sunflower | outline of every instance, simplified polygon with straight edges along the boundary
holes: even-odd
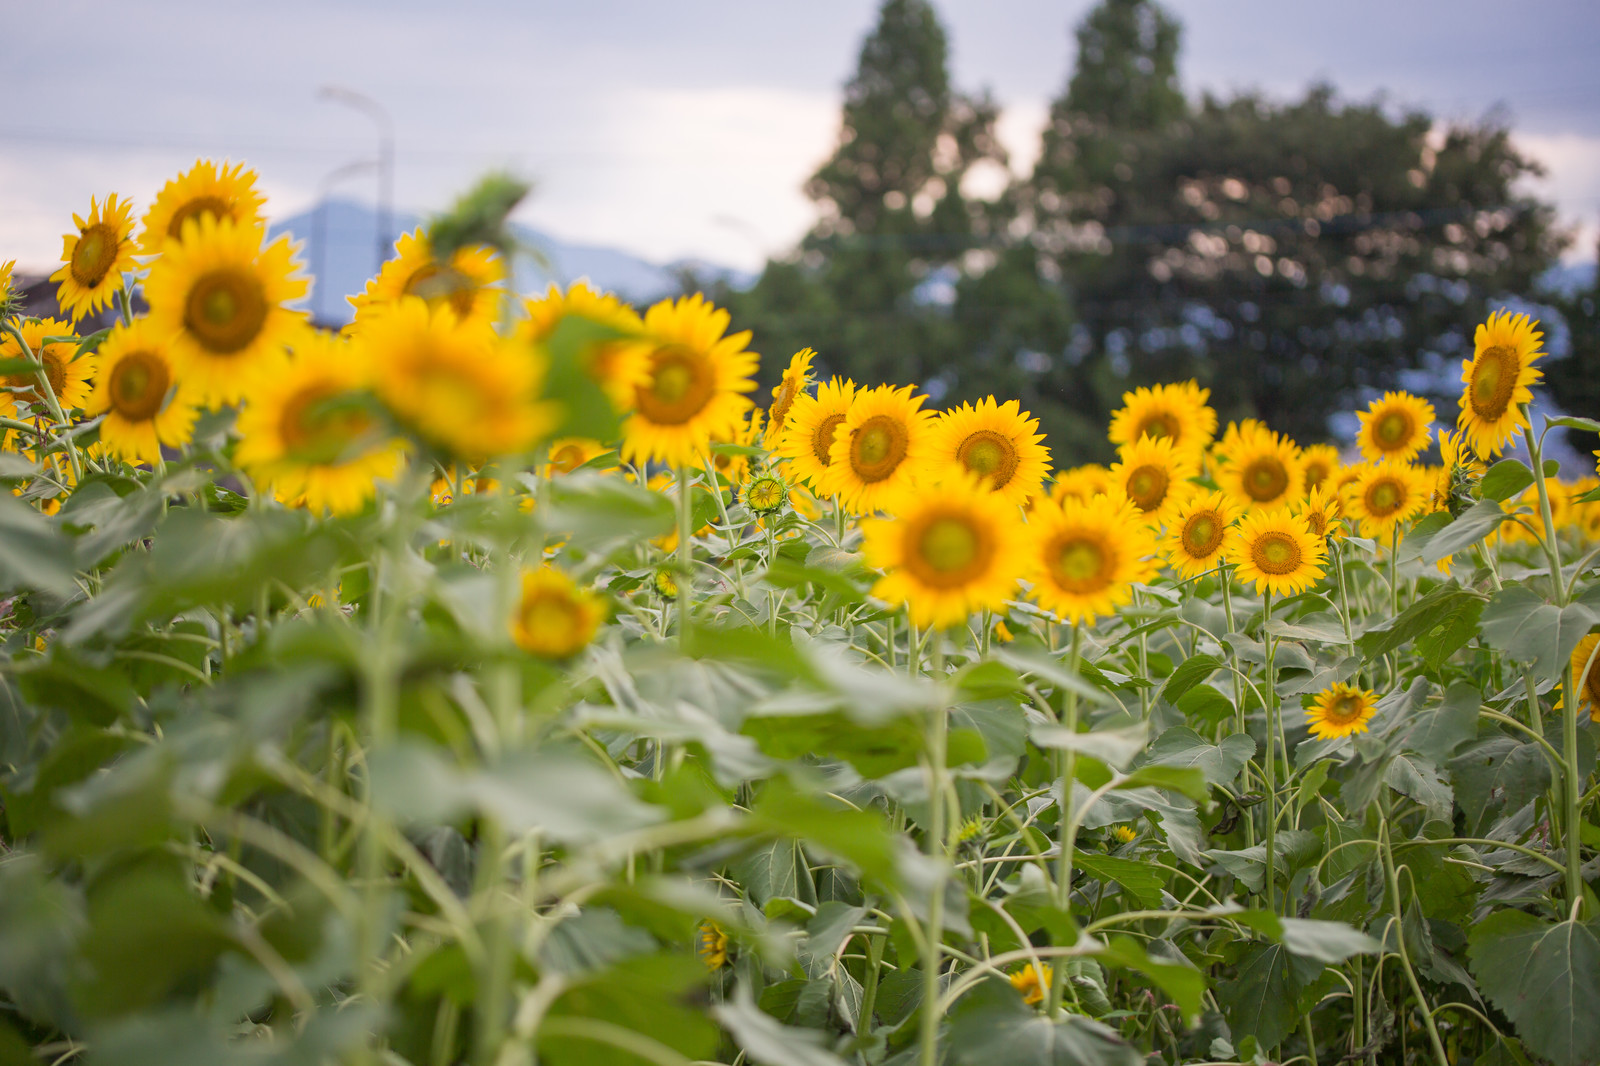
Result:
[[[1318,739],[1333,739],[1367,731],[1368,723],[1375,713],[1377,697],[1375,692],[1340,683],[1336,683],[1317,695],[1306,711],[1311,734]]]
[[[514,640],[525,651],[544,659],[565,659],[579,652],[593,640],[605,613],[601,601],[592,593],[579,587],[563,572],[546,565],[536,570],[525,570],[522,575],[520,601],[510,627]]]
[[[820,384],[815,395],[799,394],[795,400],[780,436],[775,454],[786,460],[794,477],[805,482],[818,492],[824,474],[831,461],[831,450],[836,431],[843,423],[858,391],[853,381],[834,377],[829,382]]]
[[[1226,463],[1246,437],[1267,431],[1265,424],[1256,419],[1248,418],[1238,422],[1230,422],[1219,439],[1210,446],[1208,453],[1214,465],[1221,465]]]
[[[645,330],[643,321],[634,309],[614,294],[596,292],[586,281],[578,280],[563,291],[553,283],[542,297],[529,298],[524,304],[525,316],[517,325],[518,334],[534,345],[545,345],[568,316],[583,319],[622,335],[590,344],[582,353],[582,365],[589,377],[604,390],[619,411],[632,406],[635,388],[645,381],[648,364],[648,350],[634,341]]]
[[[718,475],[731,487],[740,485],[748,478],[752,458],[748,452],[727,450],[713,450],[712,461]],[[745,448],[756,448],[761,438],[764,414],[761,408],[751,408],[746,415],[729,443]]]
[[[542,477],[549,478],[570,473],[597,457],[605,454],[609,449],[601,442],[588,438],[567,437],[554,439],[548,444],[548,460],[542,470]]]
[[[287,236],[262,248],[264,230],[203,214],[184,229],[184,240],[168,245],[153,265],[143,287],[150,305],[150,328],[156,334],[171,337],[169,357],[180,380],[197,391],[202,402],[214,405],[235,404],[242,398],[246,380],[257,365],[280,359],[287,341],[303,325],[304,313],[286,309],[286,302],[304,297],[309,283],[298,272]]]
[[[1145,582],[1157,572],[1155,534],[1144,521],[1137,507],[1118,491],[1083,501],[1073,499],[1036,505],[1027,527],[1030,535],[1029,557],[1033,599],[1042,607],[1075,624],[1108,615],[1131,599],[1133,582]]]
[[[375,310],[409,297],[420,297],[432,308],[448,305],[459,319],[493,322],[497,317],[501,292],[498,287],[504,276],[502,261],[492,249],[479,245],[463,247],[452,254],[447,263],[441,263],[434,257],[428,237],[421,228],[401,236],[395,246],[396,256],[383,264],[377,276],[367,282],[364,292],[347,298],[359,322]]]
[[[764,442],[769,449],[774,448],[781,438],[796,399],[805,394],[811,381],[811,364],[816,352],[808,347],[794,354],[778,385],[772,389],[773,401],[768,410],[767,425]]]
[[[1193,497],[1176,510],[1161,546],[1171,568],[1184,579],[1197,577],[1216,566],[1223,551],[1229,528],[1238,516],[1241,507],[1225,493],[1213,492],[1207,495]]]
[[[998,405],[991,395],[975,405],[968,403],[942,413],[933,426],[931,461],[935,477],[946,470],[966,471],[979,478],[984,485],[1011,503],[1022,504],[1040,492],[1049,467],[1049,449],[1040,443],[1045,437],[1037,432],[1039,422],[1020,410],[1020,403],[1014,399]]]
[[[1342,518],[1344,509],[1342,500],[1327,484],[1320,484],[1311,489],[1308,494],[1291,505],[1291,512],[1305,519],[1310,530],[1315,536],[1326,539],[1343,540],[1345,535],[1345,527]]]
[[[1427,505],[1430,494],[1429,481],[1420,470],[1408,464],[1391,460],[1385,460],[1366,468],[1361,479],[1349,490],[1347,500],[1350,517],[1358,522],[1363,536],[1376,539],[1388,537],[1397,527],[1420,514]]]
[[[1441,465],[1431,470],[1432,490],[1428,504],[1429,513],[1448,511],[1454,514],[1470,505],[1474,488],[1485,472],[1485,465],[1470,448],[1463,432],[1459,429],[1451,433],[1439,435]]]
[[[933,414],[920,409],[925,397],[912,395],[911,386],[896,387],[885,385],[857,393],[842,423],[834,433],[829,464],[823,474],[819,490],[822,494],[837,496],[850,511],[863,515],[880,509],[887,498],[905,488],[926,471],[932,448]]]
[[[1100,464],[1090,463],[1054,473],[1050,494],[1050,499],[1060,504],[1069,499],[1086,501],[1097,495],[1105,495],[1113,490],[1114,482],[1108,470]]]
[[[1433,406],[1425,400],[1405,392],[1390,391],[1371,403],[1367,411],[1358,413],[1359,427],[1357,442],[1363,456],[1372,461],[1387,459],[1410,461],[1426,448],[1431,436],[1431,425],[1435,416]]]
[[[1258,592],[1292,595],[1308,589],[1323,576],[1327,550],[1323,539],[1313,534],[1305,518],[1293,515],[1286,507],[1252,510],[1243,517],[1233,533],[1227,548],[1229,559],[1236,567],[1240,580],[1255,583]]]
[[[194,397],[178,384],[167,355],[167,344],[150,329],[146,318],[115,326],[98,350],[99,372],[93,391],[83,406],[88,415],[105,414],[98,433],[109,454],[128,461],[155,464],[162,459],[162,445],[177,448],[189,442],[198,413]]]
[[[1054,980],[1053,968],[1050,964],[1040,963],[1029,963],[1020,970],[1009,975],[1009,979],[1014,989],[1023,995],[1024,1003],[1031,1006],[1043,1003]]]
[[[181,240],[183,227],[187,221],[207,214],[216,219],[230,219],[237,227],[253,227],[262,223],[261,210],[266,198],[255,189],[257,174],[240,163],[230,168],[225,163],[220,166],[209,160],[197,160],[192,168],[167,182],[143,217],[138,252],[144,256],[160,253],[167,240]]]
[[[962,625],[971,614],[982,609],[1000,609],[1013,594],[1020,574],[1024,534],[1020,516],[997,494],[985,490],[972,475],[949,478],[936,493],[917,493],[906,489],[884,498],[897,517],[862,521],[862,551],[869,564],[886,572],[873,586],[873,594],[895,606],[906,604],[912,624],[935,629]]]
[[[1144,436],[1168,440],[1181,452],[1201,452],[1211,442],[1217,427],[1217,414],[1207,403],[1209,390],[1200,388],[1195,381],[1138,388],[1123,395],[1124,407],[1113,413],[1108,439],[1115,445],[1128,445]]]
[[[1303,487],[1306,492],[1330,478],[1341,465],[1337,448],[1327,444],[1313,444],[1303,448],[1301,454],[1303,469]]]
[[[0,308],[3,308],[10,296],[12,280],[15,264],[15,260],[0,262]]]
[[[1240,429],[1237,440],[1230,443],[1225,460],[1219,464],[1217,479],[1221,488],[1231,494],[1240,504],[1249,508],[1273,508],[1286,505],[1303,491],[1305,469],[1297,447],[1288,439],[1256,423]]]
[[[1580,715],[1586,708],[1591,722],[1597,721],[1597,712],[1600,708],[1600,656],[1596,656],[1593,665],[1590,661],[1600,640],[1600,634],[1591,633],[1581,638],[1570,657],[1571,678],[1578,693],[1578,710]],[[1557,704],[1558,709],[1564,706],[1565,698],[1564,693],[1562,698]]]
[[[714,440],[730,440],[740,429],[744,412],[753,404],[743,393],[752,392],[759,356],[745,348],[751,335],[748,330],[725,337],[730,315],[716,308],[700,294],[661,302],[648,309],[644,322],[646,338],[639,349],[645,353],[645,374],[632,395],[633,413],[623,425],[623,457],[636,463],[654,460],[677,466],[696,462]]]
[[[790,492],[789,487],[781,475],[770,471],[765,471],[756,475],[745,485],[741,494],[741,499],[747,509],[755,514],[763,516],[772,514],[780,510],[788,500]]]
[[[1519,428],[1528,425],[1519,405],[1532,402],[1531,385],[1542,379],[1542,371],[1531,365],[1544,354],[1541,350],[1542,333],[1534,329],[1539,323],[1524,314],[1511,315],[1502,309],[1476,328],[1474,358],[1463,362],[1462,379],[1465,386],[1460,402],[1459,426],[1466,431],[1478,456],[1489,460],[1501,452]]]
[[[376,482],[392,478],[404,455],[403,444],[376,419],[364,397],[372,380],[372,358],[364,343],[308,331],[298,342],[292,359],[257,376],[236,425],[242,438],[234,458],[262,489],[270,487],[281,501],[313,511],[341,515],[359,512],[375,494]]]
[[[716,970],[726,965],[728,958],[729,937],[718,923],[709,919],[699,923],[696,930],[695,947],[696,954],[709,970]]]
[[[49,279],[58,282],[57,303],[73,323],[111,303],[122,284],[122,273],[137,268],[132,240],[131,202],[110,193],[102,207],[92,198],[88,220],[73,214],[76,231],[63,236],[63,265]]]
[[[1119,461],[1110,468],[1109,475],[1115,487],[1120,490],[1135,504],[1147,523],[1153,526],[1165,525],[1195,490],[1189,479],[1198,474],[1198,452],[1180,450],[1169,439],[1144,435],[1121,448]]]
[[[98,362],[95,354],[78,355],[78,343],[74,340],[45,342],[46,337],[72,335],[72,327],[66,322],[55,319],[31,319],[23,322],[18,329],[34,360],[42,365],[51,389],[64,415],[83,406],[91,394],[90,381]],[[23,370],[0,378],[0,413],[19,418],[23,405],[33,405],[48,416],[48,402],[39,389],[38,371]],[[16,338],[8,333],[0,338],[0,359],[21,359],[27,357]]]

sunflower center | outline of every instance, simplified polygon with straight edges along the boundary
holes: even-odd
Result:
[[[140,350],[128,353],[119,360],[111,373],[108,383],[111,406],[123,418],[132,422],[143,422],[154,418],[161,410],[171,383],[171,376],[165,361],[152,352]]]
[[[1299,544],[1289,535],[1279,532],[1269,532],[1257,538],[1251,546],[1252,561],[1258,570],[1270,575],[1279,576],[1295,572],[1302,565],[1302,554]]]
[[[1305,487],[1308,491],[1323,482],[1331,473],[1330,468],[1320,460],[1313,460],[1305,465]]]
[[[521,605],[520,620],[526,642],[534,647],[543,648],[570,646],[575,631],[581,628],[583,621],[578,605],[565,595],[549,593],[537,593],[525,599]]]
[[[167,237],[181,240],[184,223],[192,219],[197,220],[205,216],[209,216],[216,220],[233,218],[229,204],[219,197],[206,195],[195,197],[182,205],[175,211],[167,229]]]
[[[1494,422],[1504,415],[1512,399],[1520,369],[1516,352],[1508,346],[1492,346],[1484,350],[1472,364],[1469,391],[1471,408],[1479,418]]]
[[[1290,481],[1288,471],[1278,458],[1269,455],[1255,458],[1248,463],[1243,471],[1242,486],[1246,494],[1256,502],[1268,502],[1279,498],[1287,491]]]
[[[67,364],[60,345],[44,345],[37,353],[37,359],[43,366],[45,375],[53,393],[59,401],[66,386]],[[44,399],[37,388],[37,371],[27,371],[5,377],[5,385],[12,389],[18,402],[45,403]]]
[[[110,224],[98,223],[83,230],[70,258],[70,274],[75,282],[84,288],[93,288],[103,281],[115,262],[119,242],[116,230]]]
[[[1380,447],[1387,451],[1398,450],[1408,445],[1416,432],[1411,417],[1403,411],[1392,410],[1384,413],[1378,419],[1374,428],[1374,436]]]
[[[1195,559],[1208,559],[1221,547],[1224,538],[1225,526],[1220,515],[1213,511],[1200,511],[1190,516],[1183,528],[1181,535],[1181,543],[1186,552]]]
[[[957,459],[970,471],[989,480],[992,488],[997,489],[1003,488],[1015,475],[1019,462],[1019,457],[1013,443],[993,430],[978,430],[967,437],[957,449]]]
[[[1404,505],[1406,494],[1404,488],[1393,479],[1384,478],[1375,480],[1368,486],[1364,495],[1364,502],[1369,513],[1376,518],[1385,518],[1397,512]]]
[[[269,306],[261,282],[245,270],[225,268],[203,274],[191,288],[185,305],[184,326],[213,355],[231,356],[249,346],[260,334],[269,313]]]
[[[279,419],[279,430],[287,452],[296,460],[312,465],[332,465],[344,457],[354,443],[371,429],[371,419],[349,392],[325,382],[310,385],[293,394],[285,404]]]
[[[746,503],[754,509],[765,511],[771,510],[779,506],[782,500],[784,486],[778,479],[771,477],[761,477],[754,481],[746,491]]]
[[[1321,508],[1310,507],[1303,514],[1313,534],[1319,537],[1325,536],[1328,525],[1328,519],[1326,513]]]
[[[840,413],[826,415],[818,424],[813,433],[811,443],[814,456],[819,464],[824,468],[831,464],[831,448],[837,427],[844,421],[845,415]]]
[[[1138,506],[1141,511],[1148,512],[1159,508],[1166,497],[1170,482],[1169,473],[1159,465],[1147,464],[1134,469],[1126,478],[1126,489],[1128,497]]]
[[[1157,439],[1166,438],[1176,439],[1179,435],[1179,426],[1176,417],[1169,412],[1157,412],[1149,415],[1140,423],[1136,436],[1146,436]]]
[[[1366,708],[1364,698],[1355,694],[1342,694],[1330,701],[1323,713],[1324,719],[1331,724],[1339,726],[1346,726],[1360,719]]]
[[[1061,588],[1070,593],[1086,593],[1097,592],[1110,584],[1115,560],[1108,543],[1080,534],[1070,534],[1057,541],[1049,555],[1051,576]]]
[[[1595,717],[1594,708],[1600,708],[1600,661],[1590,667],[1582,683],[1582,688],[1591,706],[1591,718]],[[1588,655],[1583,657],[1587,661]]]
[[[403,287],[403,294],[417,296],[423,299],[432,307],[447,301],[458,316],[465,317],[472,312],[477,287],[471,278],[455,267],[435,262],[427,262],[412,273]]]
[[[908,444],[906,426],[888,415],[875,415],[865,420],[855,432],[851,443],[850,458],[852,469],[863,482],[873,483],[881,481],[892,475],[906,455]]]
[[[654,352],[649,384],[636,386],[636,403],[639,411],[648,421],[664,425],[682,425],[697,416],[710,401],[715,391],[715,383],[711,368],[705,360],[680,347],[665,347]]]

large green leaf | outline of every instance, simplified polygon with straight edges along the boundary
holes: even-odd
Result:
[[[1399,615],[1383,625],[1370,628],[1358,639],[1358,646],[1368,661],[1375,659],[1442,626],[1448,629],[1455,618],[1482,605],[1483,597],[1476,592],[1453,585],[1442,585],[1414,603]]]
[[[712,1016],[729,1032],[749,1060],[762,1066],[846,1066],[845,1061],[826,1049],[824,1034],[814,1029],[791,1027],[782,1024],[760,1010],[755,1004],[747,987],[741,983],[730,1000],[711,1007]]]
[[[1549,1059],[1557,1066],[1573,1066],[1594,1061],[1600,1050],[1600,1014],[1595,1011],[1595,991],[1600,988],[1600,942],[1593,922],[1547,922],[1522,911],[1498,910],[1474,927],[1468,944],[1471,969],[1486,997],[1512,1020],[1522,1041],[1534,1052]]]
[[[1110,1027],[1082,1015],[1068,1015],[1054,1022],[1024,1005],[1015,989],[999,978],[989,978],[967,993],[952,1011],[948,1036],[949,1061],[955,1066],[1117,1066],[1141,1066],[1145,1058]]]
[[[0,590],[34,589],[65,597],[74,590],[75,560],[71,542],[34,509],[4,493],[0,493]]]
[[[1543,680],[1554,680],[1566,665],[1579,640],[1600,620],[1588,606],[1580,602],[1569,603],[1564,609],[1549,603],[1527,586],[1509,585],[1497,592],[1483,612],[1480,625],[1484,640],[1516,661],[1531,664],[1535,676]]]
[[[1236,1043],[1246,1036],[1254,1036],[1263,1048],[1269,1049],[1278,1045],[1299,1023],[1299,995],[1323,969],[1323,963],[1293,953],[1282,943],[1254,943],[1247,946],[1238,963],[1235,977],[1218,985],[1216,994]]]
[[[1256,751],[1254,740],[1245,734],[1231,734],[1223,738],[1219,744],[1211,744],[1187,726],[1177,726],[1161,734],[1149,748],[1147,756],[1150,763],[1178,767],[1199,769],[1210,783],[1219,785],[1232,782]]]

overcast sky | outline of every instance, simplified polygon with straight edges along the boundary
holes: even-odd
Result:
[[[260,171],[271,215],[282,217],[308,208],[328,172],[373,152],[373,122],[351,108],[316,99],[317,87],[334,83],[370,94],[392,113],[398,140],[397,203],[421,211],[438,209],[486,168],[507,165],[536,180],[539,192],[518,217],[564,238],[614,245],[660,261],[688,255],[748,268],[793,243],[814,217],[798,186],[833,147],[841,87],[874,20],[877,0],[615,0],[423,3],[412,0],[137,0],[0,0],[5,91],[0,116],[0,257],[37,269],[56,261],[71,213],[111,190],[132,196],[141,213],[162,182],[203,155],[247,160]],[[1511,120],[1522,145],[1551,171],[1536,188],[1585,232],[1573,256],[1591,260],[1600,212],[1600,4],[1594,0],[1342,0],[1168,0],[1185,27],[1180,72],[1188,93],[1255,88],[1286,98],[1323,78],[1354,99],[1381,93],[1397,104],[1423,106],[1442,119],[1477,119],[1497,108]],[[1048,103],[1068,77],[1074,27],[1090,0],[940,0],[959,87],[991,89],[1006,109],[1001,129],[1019,170],[1031,162]],[[371,198],[372,177],[359,175],[336,186],[341,195]]]

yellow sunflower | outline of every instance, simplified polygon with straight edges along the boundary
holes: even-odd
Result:
[[[46,337],[72,336],[72,327],[66,322],[55,319],[33,319],[22,322],[18,328],[34,360],[43,365],[45,376],[63,412],[68,413],[83,406],[91,394],[90,380],[98,364],[98,358],[93,352],[77,358],[78,346],[77,340],[45,342]],[[48,403],[39,387],[38,371],[25,370],[0,377],[0,413],[13,417],[22,417],[23,406],[33,405],[38,415],[49,417]],[[27,357],[15,337],[7,333],[0,337],[0,359],[19,359]]]
[[[1600,634],[1591,633],[1582,637],[1573,651],[1570,660],[1572,682],[1579,694],[1578,710],[1580,715],[1587,709],[1590,722],[1597,721],[1597,712],[1600,708],[1600,656],[1595,656],[1595,662],[1591,665],[1590,660],[1600,639]],[[1557,705],[1558,709],[1564,706],[1565,693]]]
[[[1200,388],[1194,380],[1184,382],[1138,388],[1123,395],[1124,407],[1113,413],[1109,434],[1110,442],[1119,445],[1128,445],[1144,436],[1168,440],[1180,451],[1201,451],[1211,442],[1217,427],[1217,414],[1207,403],[1209,390]]]
[[[1422,471],[1408,464],[1391,460],[1386,460],[1368,467],[1346,496],[1350,517],[1358,522],[1363,536],[1381,540],[1387,539],[1397,527],[1420,514],[1427,505],[1430,494],[1430,486]]]
[[[545,344],[569,315],[587,320],[627,336],[595,343],[583,353],[583,365],[587,375],[603,389],[619,412],[632,406],[636,387],[646,380],[649,351],[633,340],[645,330],[643,321],[636,311],[614,294],[596,292],[586,281],[578,280],[563,291],[553,283],[542,297],[530,298],[523,303],[526,317],[517,323],[518,334],[535,345]]]
[[[464,247],[453,253],[448,263],[441,263],[433,256],[428,236],[420,228],[411,233],[402,235],[396,243],[396,257],[384,263],[376,277],[368,281],[364,292],[347,298],[354,309],[358,322],[379,308],[396,303],[407,297],[421,297],[431,309],[448,305],[459,319],[493,323],[498,315],[504,269],[501,260],[492,249],[481,246]]]
[[[920,409],[925,397],[912,395],[911,387],[882,386],[857,393],[842,423],[835,432],[830,451],[830,460],[821,478],[820,493],[837,496],[849,510],[860,515],[883,508],[888,497],[909,486],[925,472],[932,452],[933,414]]]
[[[715,308],[702,294],[663,301],[651,307],[645,315],[645,377],[634,389],[633,412],[623,426],[623,456],[632,462],[658,461],[677,466],[697,463],[713,440],[731,440],[741,427],[743,413],[753,405],[745,393],[752,391],[759,356],[745,348],[751,336],[748,330],[725,337],[729,322],[728,312]]]
[[[15,260],[0,262],[0,307],[3,307],[5,303],[10,297],[13,274],[15,266]]]
[[[1143,436],[1122,447],[1119,460],[1108,471],[1113,484],[1135,504],[1147,523],[1155,527],[1169,524],[1177,510],[1196,490],[1190,479],[1198,474],[1198,452],[1180,450],[1168,438]]]
[[[1479,456],[1489,460],[1501,452],[1520,427],[1527,426],[1520,405],[1531,402],[1531,385],[1542,379],[1542,371],[1531,365],[1544,354],[1541,350],[1542,332],[1535,330],[1538,323],[1524,314],[1511,315],[1502,309],[1476,328],[1474,358],[1464,361],[1462,379],[1465,386],[1460,402],[1459,422]]]
[[[1359,427],[1357,442],[1363,456],[1372,461],[1387,459],[1410,461],[1426,448],[1431,438],[1431,425],[1435,416],[1433,406],[1425,400],[1405,392],[1390,391],[1371,403],[1367,411],[1358,413]]]
[[[934,424],[930,460],[935,477],[947,470],[968,472],[979,478],[983,485],[1014,504],[1022,504],[1040,492],[1049,467],[1049,449],[1040,443],[1045,437],[1037,432],[1039,422],[1020,410],[1020,403],[1014,399],[998,405],[991,395],[975,405],[967,403],[943,413]]]
[[[1267,431],[1267,427],[1257,419],[1248,418],[1238,422],[1230,422],[1219,439],[1214,442],[1207,451],[1214,465],[1224,465],[1238,448],[1242,440],[1249,436]]]
[[[782,436],[795,401],[806,392],[811,381],[811,364],[816,352],[808,347],[794,354],[778,385],[772,389],[773,400],[768,410],[767,423],[764,442],[769,449],[775,448]]]
[[[257,174],[240,163],[230,167],[225,162],[220,166],[209,160],[197,160],[191,169],[168,181],[162,188],[143,218],[138,252],[146,256],[160,253],[167,240],[181,240],[184,223],[204,215],[231,220],[237,227],[248,228],[257,226],[262,222],[261,209],[266,199],[255,187]]]
[[[1336,683],[1317,695],[1306,711],[1311,734],[1318,739],[1329,739],[1348,736],[1367,731],[1368,723],[1375,713],[1377,698],[1375,691],[1361,689],[1342,683]]]
[[[1084,500],[1067,499],[1058,503],[1041,501],[1034,509],[1028,524],[1032,598],[1042,607],[1073,623],[1092,622],[1098,617],[1109,615],[1132,598],[1132,583],[1148,581],[1157,571],[1155,536],[1134,504],[1118,491]]]
[[[1303,469],[1303,487],[1306,492],[1330,478],[1338,470],[1340,463],[1338,450],[1334,446],[1326,444],[1314,444],[1303,447],[1301,454]]]
[[[999,610],[1014,594],[1023,561],[1024,528],[1016,511],[1000,495],[984,490],[971,475],[950,478],[935,494],[905,490],[886,498],[896,517],[862,520],[862,550],[868,563],[885,572],[873,587],[873,594],[895,606],[906,605],[911,622],[919,627],[946,628],[963,624],[971,614],[983,609]]]
[[[536,570],[527,570],[523,572],[521,597],[511,624],[513,639],[522,649],[538,657],[549,659],[565,659],[582,650],[594,639],[605,613],[602,603],[592,592],[579,587],[563,572],[546,565]]]
[[[1086,501],[1097,495],[1104,495],[1112,491],[1114,483],[1109,471],[1103,465],[1091,463],[1054,473],[1049,498],[1058,503],[1071,499]]]
[[[1321,484],[1312,488],[1308,494],[1291,505],[1291,512],[1305,519],[1312,533],[1319,538],[1341,540],[1345,537],[1342,499],[1326,484]]]
[[[606,453],[609,449],[599,441],[586,438],[569,437],[552,440],[548,447],[548,460],[543,469],[542,476],[549,478],[572,472],[591,460]]]
[[[545,365],[533,349],[498,336],[492,326],[482,319],[460,320],[448,305],[430,309],[422,299],[407,296],[381,313],[373,313],[359,334],[377,359],[375,390],[400,423],[438,450],[478,467],[495,457],[526,453],[555,425],[555,406],[538,398]]]
[[[1449,434],[1441,434],[1439,438],[1441,466],[1430,469],[1432,487],[1427,509],[1431,513],[1451,510],[1456,507],[1465,507],[1470,501],[1473,489],[1485,472],[1485,465],[1470,447],[1463,432],[1459,429]]]
[[[1241,428],[1237,440],[1230,443],[1225,459],[1218,467],[1217,478],[1220,487],[1247,508],[1274,508],[1287,505],[1302,492],[1305,480],[1303,463],[1298,449],[1289,439],[1257,424]]]
[[[696,954],[709,970],[716,970],[726,965],[728,958],[729,937],[717,922],[708,919],[699,923],[696,932],[695,946]]]
[[[103,207],[92,198],[88,219],[73,214],[76,231],[63,236],[63,265],[49,279],[58,282],[57,303],[73,323],[111,303],[121,287],[123,273],[137,268],[132,240],[131,202],[110,193]]]
[[[725,451],[713,451],[712,458],[717,474],[731,487],[738,487],[748,478],[751,465],[750,454]],[[764,414],[761,408],[752,408],[741,421],[741,425],[729,443],[749,448],[756,447],[761,439]]]
[[[802,393],[796,397],[776,448],[776,455],[786,460],[792,475],[818,491],[823,475],[831,461],[831,450],[837,428],[843,424],[858,391],[852,380],[835,378],[819,385],[815,396]]]
[[[93,391],[83,406],[89,416],[105,413],[98,434],[109,454],[128,461],[155,464],[162,459],[162,445],[177,448],[189,442],[198,412],[194,396],[179,385],[167,356],[167,343],[150,329],[146,317],[115,326],[98,350],[99,372]]]
[[[1161,545],[1170,567],[1183,578],[1197,577],[1218,565],[1226,542],[1228,529],[1239,515],[1240,506],[1225,493],[1214,492],[1203,496],[1195,496],[1176,510]]]
[[[214,405],[235,404],[242,398],[245,382],[257,365],[282,359],[287,341],[303,326],[304,312],[290,311],[284,304],[305,296],[308,282],[298,271],[287,236],[262,248],[263,230],[253,226],[238,227],[230,220],[202,214],[184,228],[185,240],[169,245],[153,265],[143,287],[150,306],[150,328],[156,334],[171,337],[169,357],[181,381],[195,389],[203,402]]]
[[[1227,548],[1229,559],[1236,567],[1240,581],[1254,583],[1258,593],[1270,592],[1280,595],[1294,595],[1311,587],[1323,576],[1326,559],[1325,541],[1313,534],[1305,518],[1291,514],[1286,507],[1252,510],[1242,518],[1232,534]]]
[[[393,478],[403,458],[404,447],[372,412],[366,396],[373,377],[373,360],[364,343],[309,331],[298,340],[293,358],[254,378],[236,425],[242,439],[234,458],[262,490],[269,488],[286,504],[338,515],[358,513],[375,494],[377,482]]]
[[[1054,978],[1052,965],[1044,963],[1034,964],[1030,963],[1020,970],[1009,975],[1009,979],[1014,988],[1023,995],[1024,1003],[1031,1006],[1043,1003],[1053,983]]]

